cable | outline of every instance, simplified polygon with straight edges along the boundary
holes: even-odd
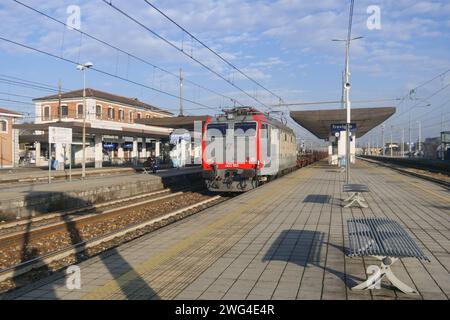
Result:
[[[0,101],[3,101],[15,103],[20,103],[25,105],[29,105],[36,106],[32,103],[23,101],[8,99],[4,99],[0,98]]]
[[[397,114],[396,118],[400,117],[402,115],[406,113],[404,112],[410,111],[424,101],[428,100],[433,97],[435,96],[447,88],[450,87],[450,83],[449,83],[438,90],[434,92],[426,98],[421,100],[422,101],[418,102],[411,107],[406,110],[406,111],[399,114]]]
[[[281,97],[270,90],[243,72],[241,70],[231,63],[218,53],[212,49],[203,42],[196,37],[190,32],[180,25],[161,10],[158,8],[153,4],[146,0],[144,0],[147,4],[153,8],[167,19],[174,24],[179,28],[190,36],[208,50],[227,64],[242,75],[246,77],[249,80],[274,96],[278,99],[282,101],[284,100]]]
[[[56,86],[40,82],[33,81],[24,79],[18,77],[2,74],[0,74],[0,76],[17,80],[30,83],[32,85],[37,85],[45,87],[47,87],[50,89],[54,89],[59,90],[58,86]],[[66,91],[71,91],[71,89],[69,89],[61,87],[61,90]]]
[[[115,75],[103,70],[93,67],[90,68],[90,69],[104,75],[119,79],[123,81],[131,83],[166,95],[178,99],[181,97],[170,93],[144,84]],[[0,40],[22,47],[54,58],[76,65],[78,65],[78,62],[65,58],[57,56],[57,55],[20,43],[0,36]],[[218,109],[203,104],[198,102],[196,102],[186,98],[180,98],[184,101],[189,102],[196,105],[201,106],[207,109],[217,110]]]
[[[188,54],[183,50],[164,37],[160,35],[148,27],[138,20],[134,18],[116,6],[106,0],[101,0],[105,3],[126,17],[151,33],[156,37],[177,50],[209,71],[228,83],[235,88],[254,100],[263,106],[264,106],[270,110],[270,107],[266,105],[258,99],[254,97],[241,88],[237,86],[229,80],[219,73],[196,58]]]
[[[335,100],[337,101],[325,101],[311,102],[285,103],[273,105],[270,106],[274,107],[295,106],[310,105],[314,105],[335,104],[339,104],[341,103],[340,99],[339,101]],[[360,100],[352,101],[352,103],[368,103],[379,102],[394,101],[398,101],[402,99],[400,98],[391,98],[393,99],[388,99],[368,100]]]
[[[22,87],[26,88],[31,89],[42,91],[51,92],[58,92],[58,90],[54,89],[47,88],[30,84],[24,82],[14,81],[7,79],[0,78],[0,83],[4,83],[4,84]]]
[[[133,54],[111,44],[107,42],[89,34],[78,29],[73,28],[69,26],[64,22],[53,17],[39,10],[21,2],[22,1],[14,0],[13,1],[35,12],[52,20],[53,21],[80,33],[82,35],[86,36],[91,39],[101,43],[109,47],[127,55],[141,62],[161,71],[173,76],[178,79],[178,75],[174,73],[156,65],[148,61]],[[230,100],[235,101],[239,104],[243,106],[244,105],[235,99],[208,88],[195,82],[188,79],[184,79],[185,83],[189,83],[209,92]]]
[[[430,117],[422,118],[425,114],[431,114],[433,118],[439,115],[433,115],[432,113],[442,108],[447,104],[450,102],[450,99],[448,99],[436,107],[435,108],[434,106],[432,111],[426,110],[421,114],[412,118],[411,117],[411,122],[419,120],[423,121],[425,119],[430,119]],[[396,126],[407,124],[410,122],[408,121],[404,122],[403,122],[395,124]]]
[[[7,92],[0,92],[0,94],[11,96],[20,97],[25,98],[34,99],[34,97],[22,95],[14,94]]]

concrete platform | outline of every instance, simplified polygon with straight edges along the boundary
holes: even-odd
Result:
[[[50,184],[34,184],[10,187],[4,187],[0,188],[0,219],[14,219],[17,217],[26,217],[35,214],[51,212],[59,210],[65,210],[93,204],[114,199],[114,200],[157,190],[162,188],[169,184],[178,182],[187,184],[189,180],[182,180],[187,178],[192,179],[201,179],[201,167],[189,167],[191,168],[162,170],[155,174],[132,173],[97,177],[91,176],[84,180],[62,181],[55,181]]]
[[[10,187],[15,184],[24,183],[48,183],[48,170],[44,168],[31,168],[0,169],[0,185]],[[133,174],[136,170],[131,167],[106,167],[104,168],[86,168],[86,177],[122,174]],[[51,175],[52,181],[59,180],[69,180],[69,169],[57,171],[52,170]],[[74,168],[72,171],[72,180],[80,179],[83,171],[79,168]]]
[[[359,161],[352,170],[352,182],[367,184],[371,190],[365,197],[369,205],[367,209],[343,208],[340,201],[348,195],[341,193],[344,174],[322,162],[295,172],[253,191],[247,193],[95,257],[80,264],[82,287],[78,290],[68,290],[65,285],[65,272],[60,272],[2,297],[4,299],[257,299],[448,299],[450,295],[449,217],[450,209],[449,191],[438,185],[403,175],[389,169]],[[383,285],[383,289],[359,292],[351,291],[350,287],[364,279],[366,267],[376,261],[370,259],[348,258],[344,253],[348,244],[346,219],[359,216],[380,216],[393,218],[403,225],[430,259],[430,263],[405,258],[392,269],[403,282],[418,289],[420,296],[408,296]]]

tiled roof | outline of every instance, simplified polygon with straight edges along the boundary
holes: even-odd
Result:
[[[0,113],[6,114],[10,114],[14,116],[22,116],[22,114],[12,111],[2,108],[0,108]]]
[[[130,98],[113,94],[90,88],[86,88],[86,97],[90,97],[94,98],[103,99],[111,102],[115,102],[138,107],[157,112],[164,113],[168,115],[172,115],[172,113],[151,105],[138,100],[137,98]],[[67,92],[61,94],[61,99],[78,98],[83,98],[83,89]],[[53,95],[33,99],[33,101],[39,101],[54,100],[59,99],[58,93]]]

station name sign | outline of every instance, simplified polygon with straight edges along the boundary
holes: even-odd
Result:
[[[346,131],[346,128],[347,124],[345,123],[341,123],[339,124],[331,124],[331,132],[332,134],[343,131]],[[350,130],[351,132],[355,132],[356,130],[356,123],[350,123]]]

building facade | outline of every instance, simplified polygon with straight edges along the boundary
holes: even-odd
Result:
[[[12,127],[17,119],[24,117],[20,114],[0,107],[0,168],[9,168],[13,167],[17,164],[19,151],[18,144],[18,131]]]
[[[145,125],[135,122],[141,119],[172,117],[172,113],[140,101],[135,98],[129,98],[93,89],[86,88],[86,111],[84,108],[83,89],[34,99],[36,119],[35,124],[35,135],[45,135],[49,126],[63,126],[73,129],[73,142],[71,146],[58,145],[48,146],[43,139],[36,138],[34,143],[36,158],[36,165],[47,165],[49,157],[57,162],[60,169],[64,167],[70,160],[73,165],[81,164],[83,158],[81,126],[86,126],[86,136],[85,155],[86,163],[95,164],[95,167],[101,167],[104,163],[119,164],[130,162],[144,161],[149,155],[160,156],[161,139],[169,136],[171,129]]]

